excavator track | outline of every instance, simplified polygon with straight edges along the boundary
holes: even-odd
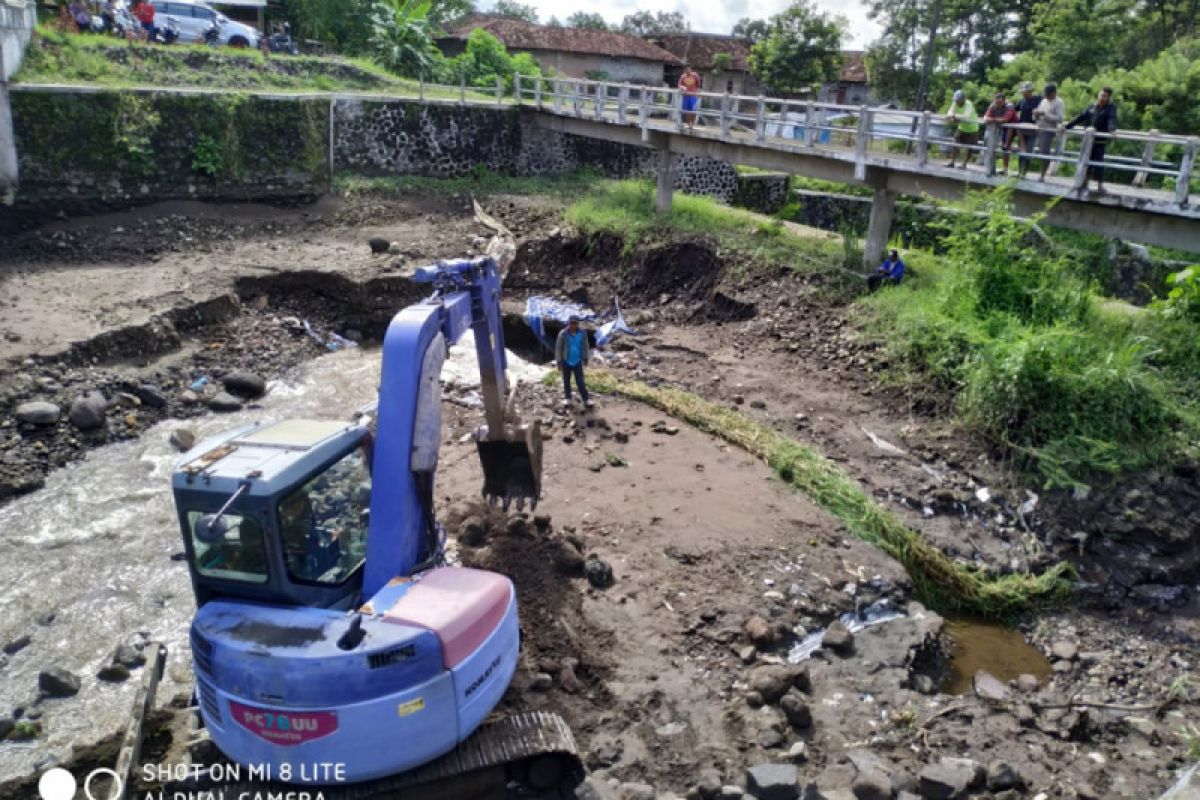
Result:
[[[520,713],[486,722],[470,737],[449,753],[416,769],[393,776],[359,783],[310,786],[287,785],[278,783],[189,781],[164,787],[167,791],[204,792],[216,797],[284,797],[286,791],[306,791],[311,798],[319,795],[326,800],[367,800],[402,797],[406,800],[520,797],[545,799],[574,797],[573,790],[583,779],[585,771],[570,728],[558,714],[538,711]]]

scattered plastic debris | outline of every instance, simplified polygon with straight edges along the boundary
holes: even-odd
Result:
[[[885,452],[902,456],[908,456],[907,452],[900,448],[883,439],[873,432],[860,425],[860,428],[876,447]]]
[[[991,500],[990,490],[986,487],[982,487],[976,490],[975,495],[978,501],[982,503],[987,503]]]
[[[884,598],[857,612],[846,612],[839,619],[851,633],[856,633],[866,628],[885,623],[906,616],[903,612],[896,609],[892,601]],[[820,648],[825,631],[819,630],[806,636],[789,651],[786,661],[793,664],[805,661]]]
[[[189,385],[189,389],[193,391],[200,391],[212,381],[209,376],[205,375],[198,378]]]
[[[357,343],[345,338],[332,331],[325,335],[319,334],[307,319],[303,323],[304,330],[309,337],[318,344],[333,352],[344,349],[352,349],[358,347]]]
[[[545,330],[545,321],[549,319],[565,325],[573,315],[587,322],[596,322],[614,315],[612,320],[601,325],[596,332],[596,344],[603,347],[619,333],[637,335],[635,331],[628,325],[621,314],[619,300],[615,301],[615,311],[600,315],[580,304],[544,296],[534,296],[527,299],[524,320],[544,347],[553,351],[554,344]]]

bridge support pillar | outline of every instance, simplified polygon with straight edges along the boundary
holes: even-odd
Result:
[[[657,154],[657,184],[655,208],[657,214],[665,214],[671,211],[678,155],[666,150],[660,150]]]
[[[868,231],[864,249],[864,265],[869,268],[877,267],[882,261],[887,244],[894,215],[895,205],[897,197],[896,193],[881,189],[877,189],[874,193],[870,214]]]
[[[10,205],[14,202],[18,179],[18,162],[7,82],[0,79],[0,205]],[[4,66],[0,65],[0,71]]]

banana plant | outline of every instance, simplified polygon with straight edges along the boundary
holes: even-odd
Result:
[[[372,7],[370,47],[377,59],[390,69],[403,75],[415,75],[429,71],[436,58],[436,50],[432,37],[432,27],[428,16],[432,5],[431,0],[377,0]]]

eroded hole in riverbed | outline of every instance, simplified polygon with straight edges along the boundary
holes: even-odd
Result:
[[[1020,631],[997,624],[965,619],[947,621],[947,632],[952,644],[948,673],[942,691],[957,695],[972,691],[974,675],[982,669],[1003,682],[1015,679],[1022,674],[1032,674],[1042,682],[1051,672],[1050,663],[1040,651],[1028,642]]]

